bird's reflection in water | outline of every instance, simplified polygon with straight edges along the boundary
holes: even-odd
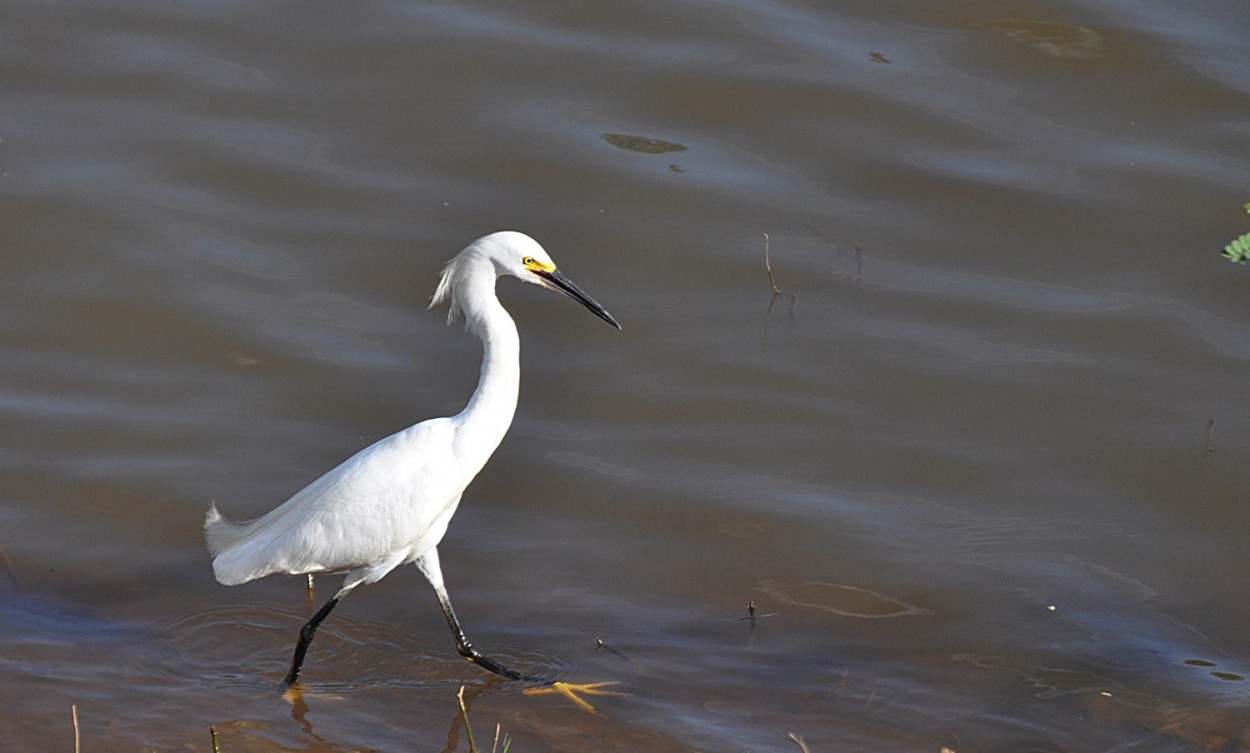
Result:
[[[212,726],[213,751],[233,751],[238,750],[301,753],[353,753],[374,749],[369,746],[356,746],[350,743],[331,741],[316,732],[313,720],[315,705],[344,700],[344,696],[327,693],[309,693],[297,684],[284,691],[283,699],[289,703],[291,718],[300,725],[303,738],[294,744],[283,744],[259,733],[269,729],[270,724],[254,720],[238,720]],[[462,748],[462,740],[469,736],[464,717],[459,708],[459,701],[453,694],[448,703],[449,723],[443,753],[451,753]],[[491,691],[491,685],[503,684],[499,682],[478,686],[461,688],[463,703],[467,713],[477,698]]]

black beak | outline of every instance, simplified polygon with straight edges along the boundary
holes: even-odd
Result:
[[[597,316],[616,328],[621,329],[619,323],[599,304],[586,294],[558,270],[551,271],[535,270],[534,274],[540,278],[540,284],[547,288],[561,293],[580,303]]]

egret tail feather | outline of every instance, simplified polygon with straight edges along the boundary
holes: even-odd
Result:
[[[207,547],[211,556],[215,557],[233,545],[243,537],[247,530],[247,526],[229,520],[223,517],[213,503],[207,512],[204,527]]]

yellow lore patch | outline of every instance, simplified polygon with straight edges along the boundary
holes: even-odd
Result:
[[[556,265],[549,263],[543,263],[538,261],[531,257],[525,257],[523,260],[523,264],[532,271],[536,272],[543,271],[541,272],[551,273],[556,270]]]

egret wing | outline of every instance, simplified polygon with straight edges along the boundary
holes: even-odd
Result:
[[[394,560],[392,567],[418,557],[437,543],[468,479],[459,478],[452,450],[453,426],[448,419],[432,419],[383,439],[354,455],[257,520],[242,525],[230,523],[210,509],[207,533],[216,578],[230,586],[275,573],[341,572]]]

